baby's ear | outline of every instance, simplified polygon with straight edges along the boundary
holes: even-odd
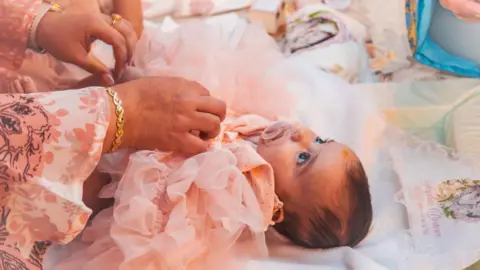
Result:
[[[126,82],[131,81],[145,77],[144,74],[144,73],[140,68],[132,66],[128,66],[124,69],[123,73],[119,74],[119,78],[117,79],[117,83],[122,83]]]

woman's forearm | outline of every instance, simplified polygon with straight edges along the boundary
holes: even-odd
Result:
[[[143,16],[142,5],[140,0],[114,0],[114,11],[132,23],[133,26],[138,37],[140,37],[143,31]]]

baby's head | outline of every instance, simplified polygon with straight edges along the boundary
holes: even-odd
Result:
[[[278,122],[264,130],[258,146],[258,152],[273,168],[275,176],[275,191],[279,198],[284,203],[283,212],[283,219],[274,226],[277,231],[291,240],[294,244],[307,248],[329,248],[343,246],[353,247],[360,243],[367,235],[371,226],[372,214],[371,198],[366,174],[361,163],[353,151],[344,145],[334,141],[325,140],[319,137],[311,130],[303,126],[282,122]]]

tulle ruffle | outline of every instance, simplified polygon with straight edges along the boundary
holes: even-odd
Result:
[[[86,249],[77,248],[71,258],[58,265],[56,269],[208,269],[222,269],[229,264],[228,270],[238,266],[243,255],[251,254],[266,255],[266,249],[263,237],[264,229],[262,213],[253,191],[241,172],[237,167],[237,159],[230,151],[216,149],[186,160],[178,159],[167,153],[145,151],[133,154],[120,182],[115,183],[105,189],[101,196],[105,197],[116,187],[114,207],[101,212],[82,236],[82,242],[89,244]],[[246,233],[253,235],[254,240],[246,241],[239,245],[234,244]]]
[[[137,45],[134,60],[136,67],[143,71],[145,76],[158,76],[163,75],[180,77],[198,82],[210,91],[211,95],[219,98],[227,103],[227,107],[240,115],[252,113],[271,119],[291,116],[295,97],[284,89],[289,81],[284,75],[273,71],[273,67],[284,59],[283,55],[275,42],[264,30],[245,21],[240,19],[231,30],[217,25],[209,25],[200,21],[186,22],[173,32],[164,32],[159,29],[146,29],[146,34],[142,36]]]

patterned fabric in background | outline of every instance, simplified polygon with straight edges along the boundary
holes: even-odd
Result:
[[[405,0],[405,9],[406,21],[406,25],[408,32],[408,40],[413,54],[415,52],[417,45],[417,0]]]
[[[373,75],[369,67],[369,63],[367,51],[365,45],[365,28],[356,21],[351,19],[347,20],[336,10],[322,4],[308,5],[294,13],[288,23],[283,49],[284,53],[290,57],[299,58],[311,63],[320,69],[335,74],[349,82],[368,82],[373,80]]]

